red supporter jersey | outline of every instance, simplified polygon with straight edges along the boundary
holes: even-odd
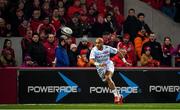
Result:
[[[57,30],[61,27],[61,23],[59,19],[52,18],[51,24],[55,27],[56,31]]]

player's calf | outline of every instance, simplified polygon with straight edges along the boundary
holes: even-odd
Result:
[[[114,103],[117,104],[123,104],[123,96],[121,95],[117,96],[114,96]]]
[[[119,100],[118,104],[123,104],[123,96],[121,95],[119,96]]]

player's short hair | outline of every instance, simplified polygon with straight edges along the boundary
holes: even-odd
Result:
[[[99,40],[103,42],[104,42],[103,38],[100,37],[96,39],[96,41]]]

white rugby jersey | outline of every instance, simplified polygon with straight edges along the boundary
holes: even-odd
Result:
[[[104,45],[103,44],[103,49],[102,50],[98,50],[96,46],[92,48],[90,55],[90,59],[95,59],[96,62],[101,63],[108,63],[110,60],[110,53],[115,54],[116,54],[118,50],[117,49],[110,46]]]

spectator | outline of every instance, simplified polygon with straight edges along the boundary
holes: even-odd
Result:
[[[92,5],[94,5],[92,4],[96,1],[94,0],[87,0],[85,1],[87,6],[90,7]]]
[[[46,66],[47,65],[46,58],[46,53],[45,48],[41,42],[39,40],[39,34],[37,33],[33,33],[32,38],[32,42],[29,47],[28,52],[28,53],[32,59],[33,62],[37,62],[38,66]]]
[[[83,35],[86,35],[91,36],[92,35],[91,32],[92,26],[89,22],[89,19],[87,15],[83,13],[83,14],[80,15],[80,20],[81,26],[83,30],[82,31]]]
[[[115,18],[117,25],[116,32],[119,36],[121,34],[124,22],[124,17],[120,12],[119,7],[115,6],[114,9]]]
[[[144,50],[145,53],[142,54],[141,61],[141,66],[153,67],[161,65],[160,64],[160,62],[156,60],[155,61],[151,55],[151,48],[149,47],[145,47]]]
[[[105,10],[108,10],[106,12],[112,9],[113,5],[112,4],[112,0],[105,0],[104,6],[105,4]]]
[[[76,38],[82,37],[83,33],[83,28],[80,22],[79,17],[79,13],[75,13],[71,19],[70,25],[69,23],[68,26],[72,29],[73,33],[72,36]]]
[[[30,27],[30,25],[28,21],[27,20],[23,20],[23,21],[18,27],[18,32],[20,37],[22,37],[26,36],[26,32],[28,27]]]
[[[101,14],[99,14],[97,18],[97,20],[92,26],[92,37],[101,37],[102,36],[104,32],[109,32],[110,34],[111,30],[111,27],[105,23],[104,18],[105,17]]]
[[[22,67],[36,67],[37,65],[37,63],[32,61],[31,57],[30,56],[26,56],[24,59],[24,61],[22,65]]]
[[[24,8],[25,16],[26,14],[26,19],[30,19],[32,15],[34,12],[34,10],[40,10],[41,9],[42,1],[43,0],[39,1],[41,0],[26,0],[26,2]],[[33,32],[35,32],[34,29]]]
[[[47,38],[49,34],[52,34],[50,33],[46,33],[45,30],[42,30],[39,34],[39,41],[43,43],[47,42]]]
[[[30,21],[30,26],[33,32],[37,32],[38,26],[42,23],[40,19],[41,13],[41,11],[37,9],[33,11],[32,18]]]
[[[0,18],[0,37],[7,37],[8,35],[8,28],[6,24],[6,21],[2,18]]]
[[[96,17],[98,13],[98,10],[97,12],[96,7],[95,9],[93,5],[92,5],[90,6],[89,6],[87,15],[89,20],[90,25],[93,25],[96,21]]]
[[[64,38],[62,37],[60,37],[59,40],[59,45],[56,49],[55,52],[55,59],[56,65],[54,66],[59,67],[68,67],[70,64],[69,59],[66,48],[65,47],[66,43]]]
[[[99,13],[101,13],[104,17],[106,12],[104,11],[106,11],[105,2],[104,0],[98,0],[96,1],[95,1],[94,5],[96,5],[96,7]]]
[[[118,38],[116,33],[114,32],[115,33],[111,34],[109,44],[109,46],[111,46],[115,48],[117,48],[117,45],[119,41],[119,38]]]
[[[117,48],[118,50],[123,49],[126,51],[126,56],[125,57],[128,62],[132,64],[132,66],[136,66],[136,58],[134,46],[132,42],[130,40],[129,42],[130,36],[130,35],[126,33],[127,34],[124,34],[122,41],[119,42],[117,46]],[[122,64],[125,66],[126,66],[124,63]]]
[[[61,26],[61,21],[60,23],[59,15],[58,8],[55,8],[53,11],[51,23],[55,28],[57,31]]]
[[[107,32],[103,32],[102,37],[104,41],[105,46],[106,45],[110,45],[111,35],[111,33],[110,33],[106,31]]]
[[[44,31],[46,35],[51,34],[57,35],[56,34],[56,30],[54,26],[50,23],[50,21],[49,17],[45,17],[43,20],[43,23],[40,24],[37,29],[37,33],[40,34],[42,30],[43,31]]]
[[[128,13],[128,17],[126,19],[124,23],[124,28],[123,26],[124,32],[124,33],[128,33],[130,36],[130,41],[134,42],[134,38],[136,37],[136,33],[137,34],[139,29],[137,28],[139,28],[138,19],[136,17],[135,13],[135,9],[129,9]]]
[[[174,49],[171,43],[171,38],[169,37],[165,37],[164,40],[164,44],[162,46],[163,57],[162,64],[164,66],[171,67],[172,65],[172,56]]]
[[[42,9],[41,13],[42,11],[42,16],[44,17],[48,17],[52,16],[52,11],[50,7],[50,2],[49,1],[45,1],[43,4],[41,9]]]
[[[15,55],[14,50],[12,47],[12,41],[9,39],[5,39],[4,42],[3,49],[6,49],[10,51],[11,55],[12,58],[15,59]]]
[[[9,10],[9,6],[10,6],[8,1],[6,0],[7,1],[3,0],[0,0],[0,13],[1,17],[6,18],[4,19],[8,18],[8,15],[10,15]]]
[[[64,3],[63,0],[59,0],[58,2],[58,6],[59,8],[63,8],[64,7]]]
[[[65,8],[64,7],[60,7],[58,10],[59,14],[59,18],[62,26],[65,26],[71,21],[70,17],[68,17],[65,13]]]
[[[139,31],[135,39],[134,40],[135,50],[139,60],[141,59],[142,48],[143,44],[149,41],[149,39],[145,30],[146,29],[141,29],[143,30]]]
[[[174,18],[176,12],[176,8],[173,3],[172,0],[164,0],[164,3],[161,9],[162,12],[169,16],[169,17]]]
[[[78,57],[77,62],[77,66],[80,67],[89,67],[90,65],[89,61],[87,57],[87,50],[81,50],[80,55]]]
[[[116,68],[117,67],[126,67],[126,65],[121,59],[121,57],[120,59],[118,54],[116,54],[116,55],[111,58],[111,59],[113,62]],[[125,57],[126,59],[126,56]]]
[[[86,15],[87,13],[87,5],[85,3],[81,3],[81,5],[82,11],[81,9],[80,14]]]
[[[80,0],[74,0],[74,2],[73,6],[70,6],[67,13],[69,17],[71,17],[76,13],[81,13],[82,9],[80,5]]]
[[[26,1],[20,0],[19,0],[18,7],[16,8],[23,10],[24,8],[24,2]]]
[[[138,22],[139,28],[138,26],[138,31],[142,29],[143,27],[145,29],[148,34],[152,33],[152,32],[149,27],[145,22],[145,20],[144,22],[145,17],[144,13],[139,13],[138,16]]]
[[[19,25],[23,22],[24,18],[24,14],[23,10],[19,9],[16,9],[15,15],[16,14],[14,19],[13,17],[13,20],[11,22],[11,26],[13,35],[15,36],[19,36],[19,35],[18,31],[19,33],[18,29]]]
[[[16,62],[13,56],[13,54],[10,50],[6,49],[3,49],[1,54],[0,57],[0,67],[15,67],[16,66]]]
[[[47,63],[47,66],[52,67],[53,65],[52,61],[53,62],[55,58],[55,49],[57,48],[58,44],[54,35],[53,34],[49,34],[47,40],[44,44],[44,45],[46,52],[47,55],[46,56],[47,61],[46,59]]]
[[[75,44],[71,44],[70,49],[70,51],[68,52],[70,63],[71,61],[70,66],[72,67],[76,67],[77,65],[77,58],[78,54],[77,49],[77,45]]]
[[[175,50],[175,65],[176,67],[180,67],[180,43]]]
[[[142,48],[142,53],[144,53],[144,48],[148,46],[149,47],[151,48],[151,55],[155,61],[156,60],[160,62],[161,65],[163,56],[161,45],[160,43],[156,41],[156,37],[154,33],[152,33],[151,35],[150,33],[149,40],[149,41],[145,43],[144,44]]]
[[[105,20],[105,24],[108,25],[106,26],[110,28],[106,28],[108,29],[106,31],[111,33],[115,32],[117,27],[116,27],[115,23],[116,25],[115,19],[112,18],[114,17],[110,14],[107,14]]]
[[[32,33],[33,33],[31,29],[32,28],[27,28],[26,33],[26,34],[21,41],[22,55],[23,61],[26,55],[28,55],[28,51],[30,44],[31,46],[32,38]]]
[[[51,9],[58,8],[58,1],[60,0],[47,0],[49,3],[49,5]]]
[[[65,9],[69,9],[69,7],[73,5],[74,0],[63,0],[63,5],[64,3],[63,7],[64,5]]]
[[[73,37],[68,37],[66,40],[66,47],[67,51],[70,51],[71,44],[76,44],[76,43]]]
[[[39,0],[33,0],[33,9],[40,9],[40,7],[42,4],[43,3]]]
[[[90,52],[90,45],[91,43],[89,41],[87,36],[85,35],[84,35],[81,40],[78,46],[78,54],[80,54],[81,50],[86,50],[88,52],[86,53],[88,58],[89,58]]]

